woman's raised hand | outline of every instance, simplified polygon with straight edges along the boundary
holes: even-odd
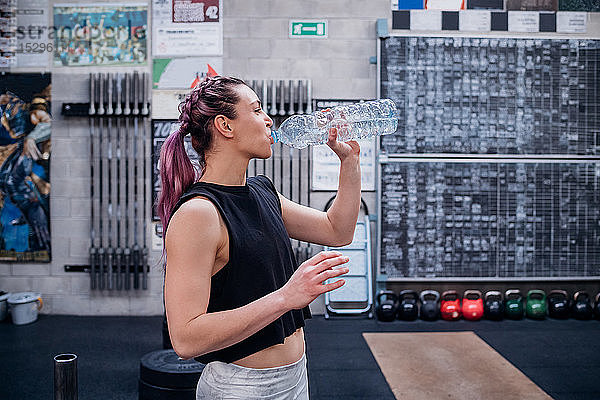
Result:
[[[349,157],[354,157],[357,161],[360,153],[360,146],[356,140],[352,140],[345,142],[341,142],[337,140],[338,134],[339,134],[338,129],[334,127],[335,128],[330,128],[329,133],[327,145],[332,149],[342,162]]]
[[[349,269],[345,266],[339,267],[349,261],[349,258],[336,251],[323,251],[302,263],[283,287],[279,290],[283,296],[287,308],[292,309],[300,309],[305,307],[320,295],[327,292],[334,290],[344,285],[344,280],[340,279],[332,283],[322,284],[325,280],[339,276],[348,273]]]

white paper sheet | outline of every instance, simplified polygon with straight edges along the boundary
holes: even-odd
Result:
[[[508,11],[508,30],[512,32],[539,32],[539,12],[535,11]]]
[[[587,24],[588,14],[585,12],[557,12],[557,18],[556,31],[562,33],[587,33]]]

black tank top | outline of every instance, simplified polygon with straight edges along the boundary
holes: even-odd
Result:
[[[248,177],[246,185],[229,186],[205,182],[196,182],[181,197],[171,215],[186,201],[197,196],[203,196],[210,200],[216,207],[227,227],[229,239],[229,262],[212,277],[209,302],[207,312],[214,312],[228,310],[243,306],[280,288],[286,283],[298,266],[291,245],[289,236],[282,220],[281,205],[274,185],[267,176]],[[286,313],[272,323],[246,339],[229,347],[194,358],[205,364],[212,361],[233,362],[274,345],[283,343],[284,339],[305,325],[304,320],[312,317],[309,308],[293,310]]]

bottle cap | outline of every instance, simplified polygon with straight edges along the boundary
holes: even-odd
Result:
[[[275,130],[271,130],[271,136],[273,139],[274,143],[275,143],[279,142],[280,138],[280,134]]]

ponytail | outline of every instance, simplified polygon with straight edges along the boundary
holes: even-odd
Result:
[[[179,129],[171,133],[161,147],[160,156],[159,167],[161,182],[161,190],[158,201],[157,209],[163,228],[163,236],[166,231],[173,209],[186,189],[195,182],[197,173],[185,150],[184,140],[185,132],[185,126],[183,123]]]

